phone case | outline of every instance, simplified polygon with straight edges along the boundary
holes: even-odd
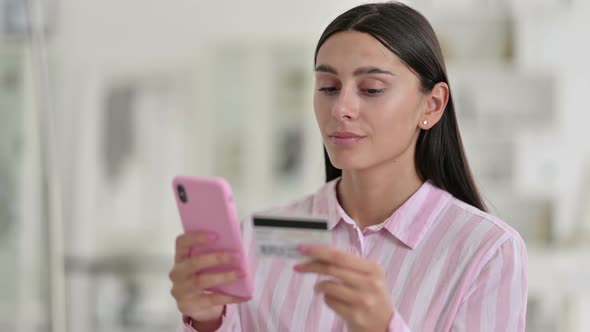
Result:
[[[241,269],[245,273],[244,277],[229,283],[208,289],[212,291],[245,298],[251,298],[253,291],[253,281],[244,250],[240,225],[233,200],[231,187],[223,178],[186,176],[176,176],[173,180],[173,188],[180,217],[185,232],[199,231],[212,232],[218,235],[218,239],[214,243],[203,246],[196,246],[191,249],[191,255],[219,251],[229,251],[240,256],[239,263],[206,269],[201,272],[223,272],[237,269]],[[183,198],[181,193],[182,189],[185,193]]]

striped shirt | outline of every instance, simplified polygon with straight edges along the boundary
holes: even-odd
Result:
[[[386,282],[395,312],[388,331],[524,331],[527,296],[527,257],[525,245],[517,232],[501,220],[459,200],[427,181],[398,209],[382,223],[361,230],[342,208],[336,197],[336,180],[326,184],[316,193],[283,207],[271,210],[271,212],[326,218],[334,246],[379,263],[386,272]],[[320,277],[313,274],[297,274],[292,269],[294,262],[271,258],[256,258],[250,219],[242,223],[243,235],[255,282],[254,298],[245,303],[228,305],[219,331],[261,332],[266,331],[346,331],[345,321],[334,313],[312,289]],[[180,331],[195,331],[185,319]]]

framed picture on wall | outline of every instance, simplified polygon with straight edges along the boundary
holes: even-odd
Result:
[[[276,155],[274,168],[275,174],[274,174],[278,181],[291,181],[297,179],[300,174],[301,173],[304,161],[304,132],[302,126],[294,126],[290,127],[285,127],[280,130],[277,130],[275,144],[275,155]]]
[[[273,128],[275,138],[273,150],[274,154],[273,174],[275,183],[295,184],[302,173],[305,156],[305,112],[311,112],[311,105],[305,105],[308,100],[307,95],[312,93],[310,85],[312,69],[300,45],[277,44],[272,47],[270,53],[273,74],[271,78],[273,88],[271,97],[273,122],[277,125]]]
[[[122,176],[125,166],[134,159],[137,153],[135,148],[137,141],[136,132],[137,100],[141,89],[135,84],[128,82],[129,83],[120,84],[107,87],[103,99],[103,128],[101,156],[105,178],[108,182],[116,182]]]

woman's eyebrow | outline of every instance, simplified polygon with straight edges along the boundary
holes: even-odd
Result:
[[[361,67],[356,69],[353,73],[354,76],[364,75],[371,74],[383,74],[395,76],[393,73],[387,70],[382,69],[375,67],[369,66],[371,67]],[[333,67],[328,65],[325,65],[321,64],[323,65],[318,65],[315,69],[316,72],[322,72],[334,74],[334,75],[338,75],[338,71]]]
[[[353,74],[355,76],[371,74],[384,74],[388,75],[395,76],[392,72],[382,69],[375,67],[361,67],[357,69],[356,69]]]
[[[315,69],[316,72],[321,72],[330,73],[336,75],[338,74],[337,70],[334,68],[328,65],[318,65]]]

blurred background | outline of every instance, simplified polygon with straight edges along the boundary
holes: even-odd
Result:
[[[0,0],[0,331],[173,331],[181,320],[169,292],[168,272],[172,264],[174,239],[181,231],[170,182],[175,174],[225,176],[234,188],[240,216],[284,202],[314,191],[324,182],[322,151],[311,102],[313,91],[313,48],[325,26],[340,13],[364,1],[342,0],[252,1],[150,0]],[[463,137],[470,161],[491,211],[515,227],[525,239],[529,250],[530,284],[527,331],[590,331],[590,141],[588,137],[590,76],[590,2],[583,0],[407,0],[431,21],[443,46]]]

